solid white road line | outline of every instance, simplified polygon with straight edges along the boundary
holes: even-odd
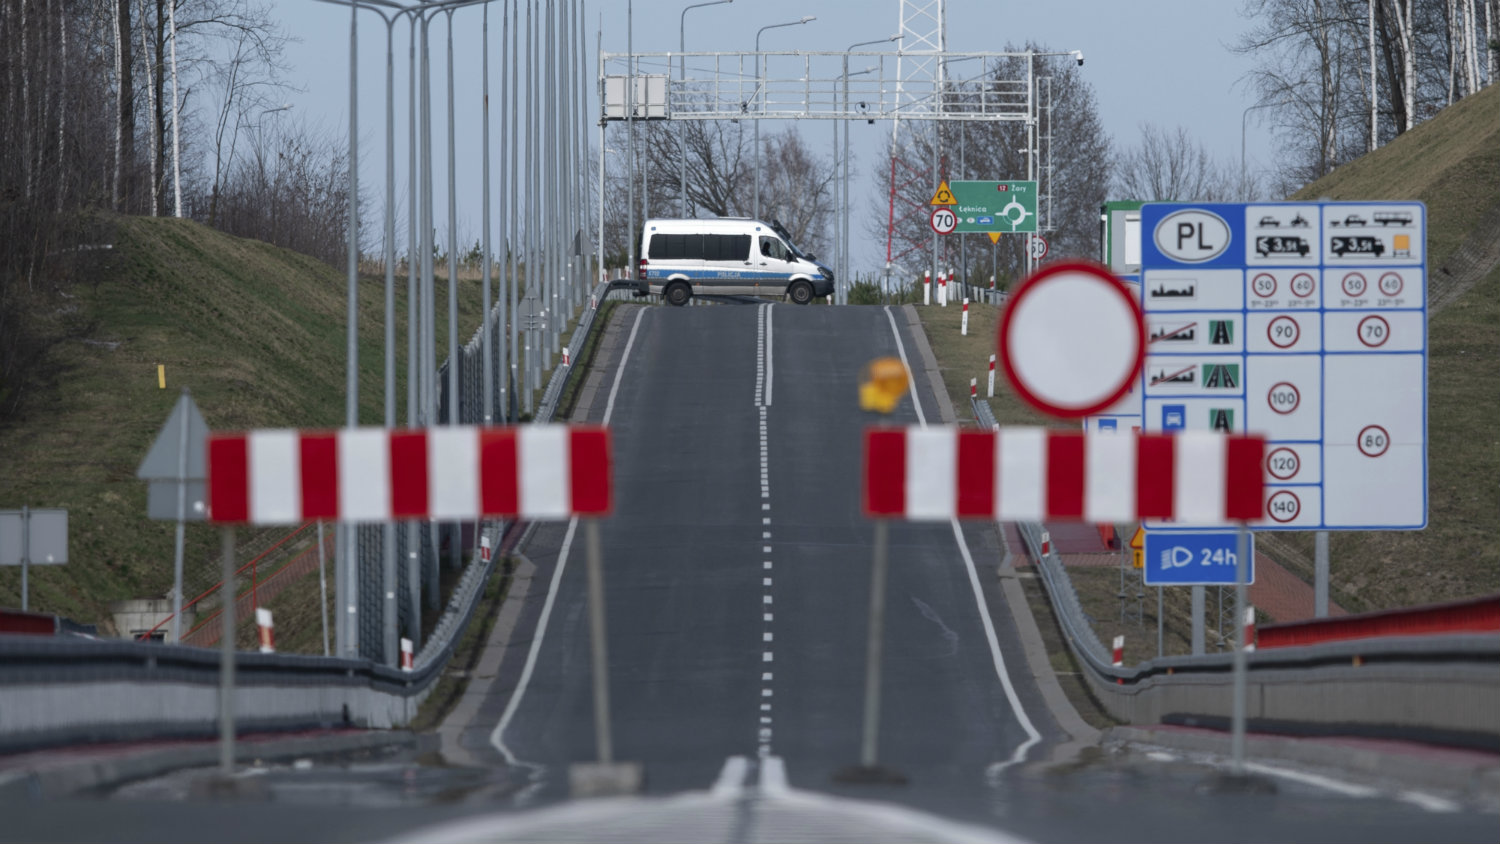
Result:
[[[523,669],[516,688],[512,693],[505,709],[490,738],[491,743],[505,758],[509,764],[531,767],[535,771],[540,771],[542,766],[520,761],[504,742],[504,733],[522,700],[535,667],[568,558],[578,522],[576,517],[569,521],[559,553],[558,559]],[[638,313],[619,362],[604,413],[603,424],[609,425],[619,388],[646,308],[642,308]]]
[[[1030,748],[1040,742],[1041,736],[1027,715],[1015,691],[1014,685],[1007,671],[973,559],[958,520],[950,520],[956,543],[966,566],[972,591],[991,653],[993,665],[1017,720],[1029,737],[1015,749],[1009,760],[989,766],[986,776],[993,777],[1006,768],[1024,760]],[[927,424],[916,390],[916,379],[909,363],[901,336],[890,306],[886,306],[885,310],[903,364],[912,375],[908,381],[909,390],[920,425],[925,428]]]
[[[919,423],[924,428],[927,424],[916,389],[916,379],[906,353],[897,324],[891,310],[891,306],[887,305],[884,309],[890,323],[897,346],[900,358],[910,376],[908,380],[908,388]]]
[[[744,781],[749,768],[749,761],[746,757],[735,755],[727,758],[717,780],[711,789],[711,794],[715,797],[729,799],[737,799],[743,792]]]
[[[768,407],[772,405],[774,365],[772,320],[775,311],[773,305],[766,305],[765,332],[765,345],[766,349],[765,362],[765,406]]]
[[[1318,774],[1257,762],[1247,762],[1243,765],[1246,770],[1292,781],[1319,788],[1349,797],[1362,798],[1377,798],[1385,795],[1379,788],[1344,781]],[[1443,813],[1459,811],[1461,807],[1452,801],[1417,791],[1404,790],[1391,794],[1394,798],[1431,812]]]

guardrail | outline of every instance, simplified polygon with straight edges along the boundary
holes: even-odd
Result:
[[[1249,677],[1248,718],[1274,729],[1294,724],[1299,731],[1370,735],[1398,735],[1475,746],[1500,746],[1500,634],[1452,634],[1358,639],[1257,650],[1248,655]],[[1085,613],[1055,549],[1043,554],[1040,523],[1019,523],[1018,528],[1055,612],[1063,637],[1081,669],[1081,675],[1102,708],[1120,722],[1139,725],[1173,722],[1221,723],[1231,715],[1232,654],[1164,657],[1128,667],[1116,667]],[[976,419],[982,427],[996,424],[987,402],[972,400]]]
[[[1398,636],[1464,633],[1500,632],[1500,595],[1441,604],[1295,622],[1264,625],[1257,628],[1256,645],[1261,649],[1296,646],[1379,636]]]
[[[91,636],[70,634],[54,636],[0,635],[0,752],[90,742],[209,736],[216,734],[219,655],[215,650],[185,646],[98,639]],[[473,553],[441,617],[410,670],[405,672],[364,659],[244,652],[236,655],[236,724],[240,731],[346,726],[373,728],[398,727],[409,723],[441,675],[461,632],[470,621],[495,564]],[[549,422],[575,367],[556,368],[534,419]],[[569,342],[579,349],[595,326],[595,308],[586,305]],[[611,286],[605,281],[593,289],[594,302],[604,302]],[[480,527],[496,541],[505,525],[496,521]]]

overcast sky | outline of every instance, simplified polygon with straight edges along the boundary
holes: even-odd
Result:
[[[1135,144],[1141,122],[1186,127],[1225,163],[1239,163],[1242,115],[1253,99],[1243,80],[1251,62],[1226,48],[1249,23],[1239,15],[1240,0],[949,0],[946,10],[949,51],[993,51],[1032,40],[1057,50],[1083,50],[1084,75],[1098,93],[1102,118],[1118,149]],[[853,43],[888,36],[900,30],[900,0],[737,0],[731,4],[692,10],[685,19],[688,51],[750,51],[758,28],[815,14],[813,23],[765,32],[760,45],[767,50],[841,50]],[[348,120],[348,10],[313,0],[273,0],[272,13],[299,42],[290,47],[291,82],[304,92],[289,96],[295,114],[309,121],[342,127]],[[479,188],[480,147],[481,13],[477,6],[454,15],[459,223],[459,234],[471,244],[479,237],[482,193]],[[384,182],[384,87],[385,27],[373,13],[361,13],[359,32],[361,175],[379,214]],[[853,269],[872,272],[883,263],[884,244],[865,234],[868,216],[885,216],[885,197],[876,195],[871,169],[887,131],[854,131],[855,179],[851,193],[854,218]],[[634,0],[634,51],[676,51],[683,0]],[[627,51],[626,0],[594,0],[586,6],[588,69],[594,75],[597,32],[602,28],[605,52]],[[395,31],[398,196],[404,196],[407,28],[402,22]],[[446,147],[443,129],[445,30],[439,17],[433,28],[434,142],[440,152]],[[1267,166],[1274,154],[1270,134],[1251,113],[1246,141],[1250,169]],[[490,20],[492,103],[497,95],[501,0],[494,0]],[[833,131],[827,121],[804,124],[803,134],[816,151],[830,152]],[[440,238],[446,224],[445,161],[434,160]],[[993,179],[1020,178],[1025,174],[994,174]],[[492,115],[492,136],[499,133],[498,115]],[[770,122],[761,133],[780,128]]]

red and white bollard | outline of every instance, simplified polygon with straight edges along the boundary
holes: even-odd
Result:
[[[967,332],[969,319],[969,305],[970,301],[968,297],[964,297],[963,301],[961,321],[961,336],[967,336]]]
[[[413,642],[409,639],[404,637],[400,639],[400,666],[402,671],[409,672],[413,670],[414,664]]]
[[[1123,659],[1124,635],[1118,635],[1113,639],[1112,660],[1113,667],[1123,667]]]
[[[977,378],[971,378],[971,399],[977,399]]]
[[[947,276],[940,271],[938,277],[939,288],[938,291],[938,298],[940,307],[946,307],[948,290]]]
[[[272,618],[272,613],[268,608],[260,607],[255,612],[259,638],[259,652],[264,653],[274,653],[274,626]]]
[[[590,310],[597,310],[598,306],[598,300],[597,295],[590,295]]]
[[[992,291],[996,289],[996,277],[992,274],[989,279],[990,283],[989,287]]]
[[[1041,552],[1044,557],[1051,553],[1050,533],[1044,530],[1041,535],[1042,539],[1041,546]]]
[[[924,305],[931,305],[931,271],[924,271],[923,287]]]
[[[1255,617],[1255,612],[1253,607],[1246,607],[1245,609],[1242,641],[1244,644],[1244,650],[1249,651],[1254,651],[1256,646]]]
[[[480,553],[482,562],[490,562],[492,555],[491,542],[488,536],[482,536],[480,539]]]
[[[562,365],[566,367],[570,365],[570,353],[568,347],[564,346],[562,349]]]
[[[996,355],[993,354],[989,356],[988,383],[988,397],[993,398],[995,393],[995,375]]]

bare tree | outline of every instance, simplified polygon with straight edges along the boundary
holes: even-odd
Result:
[[[1146,122],[1140,126],[1141,138],[1139,145],[1124,151],[1120,156],[1115,175],[1114,192],[1121,197],[1150,201],[1234,201],[1255,198],[1246,194],[1246,186],[1237,184],[1234,168],[1220,163],[1182,126],[1170,131]]]

